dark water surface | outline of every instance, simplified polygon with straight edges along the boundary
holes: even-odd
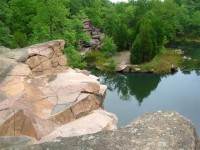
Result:
[[[168,110],[175,111],[186,117],[191,120],[196,129],[200,136],[200,76],[199,72],[192,71],[192,72],[185,74],[180,71],[173,75],[164,76],[149,74],[108,74],[97,72],[92,73],[100,77],[101,83],[106,84],[108,87],[107,93],[105,98],[104,107],[107,111],[111,112],[117,115],[118,119],[118,127],[124,126],[139,116],[146,113],[151,111],[164,110]]]

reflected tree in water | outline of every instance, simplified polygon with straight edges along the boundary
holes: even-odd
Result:
[[[145,97],[146,99],[151,93],[153,91],[157,88],[158,85],[161,80],[161,76],[157,75],[149,74],[131,74],[127,76],[128,81],[127,84],[128,88],[129,86],[130,94],[135,96],[139,103],[140,105],[143,101]]]
[[[112,91],[116,90],[121,99],[126,101],[130,100],[130,97],[133,96],[138,100],[139,106],[143,101],[144,99],[150,95],[150,93],[156,89],[158,85],[161,80],[161,76],[157,75],[149,74],[127,74],[109,73],[103,73],[98,71],[92,72],[92,73],[100,77],[101,83],[106,85],[108,86],[108,90]]]
[[[200,70],[196,70],[195,73],[196,71],[197,76],[200,76]]]

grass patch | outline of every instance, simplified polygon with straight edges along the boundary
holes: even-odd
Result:
[[[200,43],[200,37],[198,38],[177,38],[173,41],[180,42],[193,42]]]
[[[96,52],[90,52],[86,54],[85,59],[85,60],[88,64],[87,66],[95,67],[102,71],[109,72],[113,72],[115,69],[117,65],[117,62],[115,60],[106,58],[105,55],[106,54],[99,51],[94,51]]]
[[[175,53],[174,49],[164,49],[162,52],[154,57],[153,60],[147,63],[142,64],[137,67],[141,68],[143,70],[153,70],[154,73],[159,74],[163,74],[170,73],[171,71],[171,69],[172,65],[176,67],[179,67],[180,66],[182,61],[182,57],[179,55]]]
[[[169,48],[170,47],[183,50],[184,52],[184,56],[191,58],[191,60],[186,60],[182,62],[181,67],[180,65],[181,70],[185,71],[200,70],[200,38],[195,39],[191,39],[188,38],[184,39],[174,39],[176,40],[172,42],[169,44]]]

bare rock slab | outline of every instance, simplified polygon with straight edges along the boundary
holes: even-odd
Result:
[[[62,126],[58,128],[48,135],[43,137],[40,141],[41,142],[50,141],[57,138],[64,137],[69,137],[78,136],[82,135],[95,133],[104,130],[111,130],[116,129],[117,117],[113,114],[101,109],[97,110],[95,110],[86,116],[74,121]]]
[[[102,92],[102,87],[97,80],[98,78],[93,76],[82,74],[84,73],[77,73],[74,69],[69,69],[63,72],[56,75],[50,76],[39,76],[32,79],[25,79],[24,76],[27,76],[29,72],[27,68],[30,70],[25,64],[20,65],[17,65],[21,71],[22,76],[18,76],[19,70],[14,68],[9,74],[11,75],[2,82],[0,88],[2,92],[0,97],[5,99],[0,103],[0,136],[11,136],[26,135],[35,138],[39,140],[61,126],[80,118],[101,107],[102,105],[103,95],[107,88],[104,85],[104,91]]]
[[[48,150],[58,149],[62,150],[66,149],[81,150],[79,149],[86,150],[92,150],[90,149],[99,150],[103,149],[108,150],[168,150],[198,150],[198,139],[196,135],[196,132],[191,122],[187,119],[175,112],[163,111],[158,112],[152,112],[142,116],[137,119],[131,123],[126,127],[111,131],[104,131],[93,134],[75,137],[63,138],[59,138],[56,140],[38,145],[30,145],[26,147],[23,147],[23,149],[33,149],[37,150],[41,148],[44,149],[50,149]]]

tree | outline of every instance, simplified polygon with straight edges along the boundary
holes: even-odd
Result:
[[[194,12],[194,14],[192,15],[191,22],[191,26],[193,30],[190,34],[191,36],[195,37],[199,37],[200,35],[200,11],[198,11]]]
[[[12,37],[10,33],[10,30],[8,24],[8,18],[10,14],[9,7],[5,0],[1,0],[0,3],[0,11],[1,9],[0,14],[0,45],[9,46],[7,47],[12,47]]]
[[[131,63],[141,63],[146,61],[150,61],[158,52],[157,53],[156,35],[156,34],[152,26],[152,21],[145,17],[143,18],[142,18],[139,24],[139,32],[137,35],[136,39],[133,44],[131,50],[131,55],[130,57]]]
[[[100,50],[103,52],[106,58],[113,56],[116,52],[116,45],[114,43],[112,38],[107,36],[107,38],[106,36],[103,42],[103,45]]]
[[[30,26],[29,25],[29,24],[32,20],[36,14],[35,8],[36,4],[36,1],[34,0],[30,1],[30,0],[12,0],[9,2],[11,14],[9,18],[9,22],[11,26],[12,30],[13,33],[17,31],[24,33],[26,33],[29,37],[32,31]]]
[[[38,42],[55,39],[63,37],[64,34],[66,34],[66,29],[70,22],[67,18],[68,14],[69,16],[69,11],[65,8],[66,4],[66,1],[64,0],[58,0],[60,1],[54,0],[36,0],[37,2],[36,10],[37,14],[33,19],[33,20],[31,23],[31,24],[33,31],[32,39],[34,42]]]

